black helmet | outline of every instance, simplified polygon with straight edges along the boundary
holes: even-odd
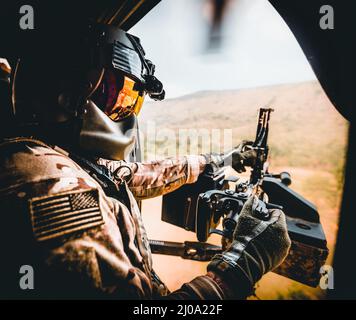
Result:
[[[139,39],[116,26],[81,19],[80,25],[76,24],[68,35],[68,25],[61,30],[57,28],[53,32],[51,37],[47,39],[46,33],[37,35],[33,48],[26,49],[26,53],[20,56],[14,69],[13,84],[13,106],[15,119],[20,131],[36,134],[52,143],[87,152],[100,157],[117,160],[124,159],[132,149],[135,142],[137,115],[141,108],[145,94],[156,100],[164,99],[163,84],[154,76],[155,66],[151,61],[147,60]],[[100,21],[107,22],[109,16],[111,22],[115,20],[111,10],[101,12]]]

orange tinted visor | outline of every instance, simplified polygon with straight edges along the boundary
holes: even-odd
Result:
[[[119,121],[132,115],[140,112],[144,99],[144,92],[136,89],[137,86],[135,81],[126,76],[120,75],[111,70],[106,70],[102,80],[97,89],[91,98],[98,107],[113,121]]]

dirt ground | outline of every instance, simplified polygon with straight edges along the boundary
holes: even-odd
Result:
[[[157,126],[177,129],[191,125],[201,128],[232,128],[236,142],[254,137],[256,116],[258,108],[271,103],[276,110],[272,115],[270,140],[271,154],[271,164],[270,168],[272,172],[288,171],[292,176],[293,182],[291,187],[316,205],[320,214],[321,220],[327,239],[330,252],[327,263],[331,264],[338,226],[338,218],[341,196],[346,141],[347,123],[335,110],[317,82],[304,83],[228,92],[207,92],[168,101],[163,104],[149,104],[144,111],[143,127],[147,121],[155,121]],[[311,288],[270,272],[259,282],[256,293],[259,299],[322,299],[324,292],[320,289]],[[184,283],[206,272],[207,263],[188,261],[177,257],[154,255],[154,268],[171,290],[177,289]],[[161,197],[143,201],[142,213],[150,239],[155,239],[177,241],[196,240],[195,234],[181,229],[161,221]],[[218,236],[212,236],[208,241],[219,245],[220,241]],[[198,117],[202,104],[204,108],[205,117]],[[236,110],[237,124],[234,119],[232,110]],[[224,105],[224,113],[221,112],[220,104]]]

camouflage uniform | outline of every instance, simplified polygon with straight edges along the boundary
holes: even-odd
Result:
[[[146,163],[129,163],[99,159],[98,163],[104,165],[115,173],[117,184],[121,182],[120,191],[128,201],[119,201],[106,195],[100,184],[68,156],[66,152],[58,148],[49,146],[40,141],[28,138],[16,138],[3,141],[0,145],[0,197],[3,209],[2,216],[3,231],[0,236],[4,261],[0,280],[2,285],[1,296],[11,298],[29,294],[18,289],[19,266],[26,264],[33,266],[35,273],[35,289],[32,294],[36,297],[97,298],[155,298],[166,294],[164,288],[154,276],[150,249],[138,206],[135,199],[144,199],[161,195],[174,190],[185,183],[194,183],[205,166],[205,159],[201,156],[190,156]],[[212,274],[196,278],[176,292],[169,294],[168,298],[224,298],[222,284]],[[130,167],[132,175],[127,183],[123,180],[125,176],[121,170],[126,166]]]

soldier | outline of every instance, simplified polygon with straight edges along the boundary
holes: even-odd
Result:
[[[114,26],[92,23],[80,30],[78,44],[75,48],[63,45],[64,36],[60,38],[61,46],[53,56],[48,56],[48,51],[37,49],[20,60],[15,67],[13,80],[14,114],[17,126],[0,141],[0,192],[2,220],[1,244],[2,248],[1,296],[6,298],[21,297],[64,298],[122,298],[223,299],[244,299],[252,293],[255,284],[264,274],[278,266],[287,255],[290,245],[284,214],[279,210],[272,210],[268,221],[262,221],[253,215],[252,208],[255,199],[251,198],[243,208],[232,243],[225,252],[213,258],[206,273],[185,284],[177,291],[170,293],[154,272],[149,245],[136,200],[161,195],[174,190],[186,183],[194,183],[207,166],[220,166],[224,163],[220,155],[195,155],[145,163],[125,162],[135,143],[136,120],[146,94],[159,101],[164,98],[163,86],[154,75],[154,65],[147,59],[138,38]],[[34,271],[34,289],[30,292],[21,290],[18,285],[19,269],[20,265],[30,265]],[[239,171],[254,160],[255,154],[252,150],[244,153],[239,150],[232,154],[232,166]]]

